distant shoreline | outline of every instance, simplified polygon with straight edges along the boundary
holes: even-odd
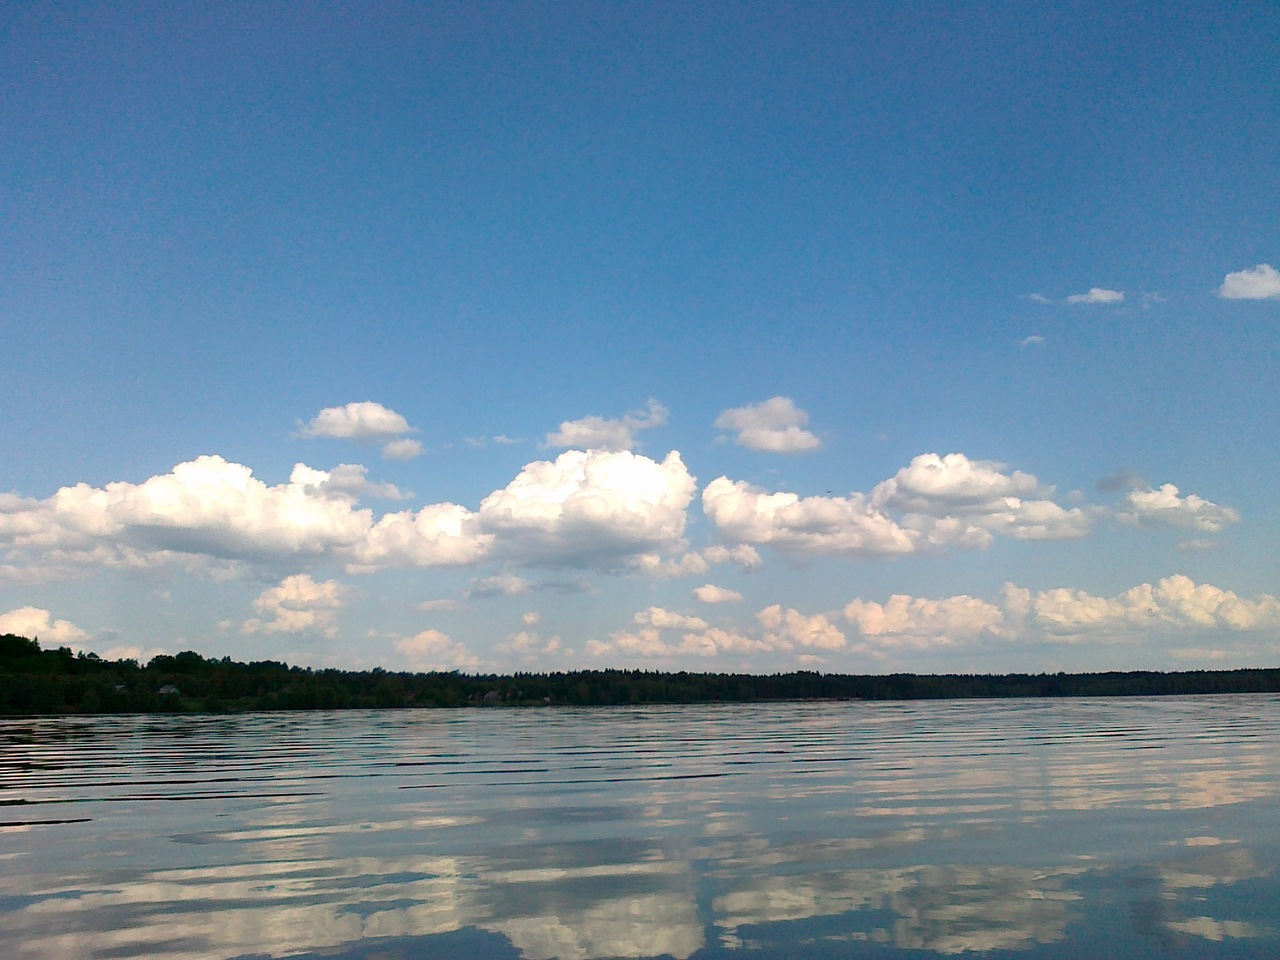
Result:
[[[144,666],[132,660],[109,661],[63,648],[44,651],[35,640],[9,634],[0,636],[0,716],[127,713],[227,713],[321,709],[578,706],[846,700],[1014,699],[1040,697],[1145,696],[1280,692],[1280,667],[1215,670],[1032,674],[905,674],[871,675],[828,674],[806,671],[765,675],[608,669],[502,675],[449,672],[422,673],[301,668],[274,661],[243,662],[206,658],[194,652],[157,656]]]

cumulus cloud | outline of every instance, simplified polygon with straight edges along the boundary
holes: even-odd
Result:
[[[597,658],[609,656],[637,659],[669,659],[693,656],[707,658],[727,653],[767,652],[772,649],[766,642],[737,633],[717,628],[707,628],[686,633],[678,640],[664,641],[657,627],[645,627],[635,631],[614,631],[607,642],[589,640],[585,649],[588,655]]]
[[[421,510],[386,514],[368,528],[360,539],[344,551],[349,572],[364,573],[381,569],[467,565],[485,558],[493,547],[494,537],[481,531],[475,513],[460,505],[451,503],[425,505]]]
[[[1070,295],[1066,299],[1067,304],[1109,304],[1123,302],[1125,298],[1124,292],[1095,287],[1090,289],[1087,293]]]
[[[1280,297],[1280,272],[1267,263],[1260,263],[1253,268],[1227,274],[1217,291],[1218,296],[1227,299],[1241,299],[1256,300]]]
[[[892,478],[877,485],[873,494],[877,503],[908,512],[944,516],[956,513],[986,513],[1009,497],[1036,496],[1042,490],[1035,476],[1019,471],[1004,473],[1004,465],[992,461],[972,460],[960,452],[941,456],[931,453],[917,456]]]
[[[777,603],[760,611],[757,618],[765,633],[764,639],[772,648],[790,650],[796,647],[826,651],[836,651],[846,646],[848,638],[823,614],[805,615],[794,609],[784,609]]]
[[[1030,612],[1036,622],[1050,633],[1068,637],[1104,631],[1158,628],[1243,631],[1274,630],[1280,627],[1280,600],[1264,594],[1250,600],[1209,584],[1197,584],[1185,575],[1175,575],[1151,584],[1145,582],[1111,598],[1095,596],[1084,591],[1061,588],[1040,592],[1030,601]]]
[[[256,618],[248,620],[242,625],[242,632],[249,634],[261,633],[270,634],[285,633],[292,634],[315,633],[331,638],[337,635],[336,616],[346,589],[334,579],[318,583],[308,574],[299,574],[284,578],[280,584],[264,591],[254,602],[254,609],[266,620]]]
[[[323,409],[308,423],[303,426],[300,433],[305,438],[332,438],[371,441],[387,440],[415,431],[402,415],[378,403],[371,401],[363,401]]]
[[[713,565],[733,564],[750,573],[761,568],[762,562],[759,552],[746,543],[731,546],[714,545],[701,551],[689,551],[678,557],[665,558],[655,553],[646,553],[635,556],[630,565],[631,569],[649,576],[667,578],[705,574]]]
[[[996,605],[965,595],[937,599],[894,595],[884,604],[857,598],[844,607],[844,616],[853,623],[862,637],[873,638],[879,645],[945,645],[985,633],[999,634],[1003,621],[1003,612]]]
[[[299,462],[294,466],[289,483],[301,486],[310,492],[324,496],[346,497],[355,500],[365,496],[385,499],[400,500],[411,499],[413,495],[401,491],[392,483],[372,483],[367,479],[368,467],[355,464],[340,464],[329,471],[317,470]]]
[[[753,572],[760,569],[763,564],[760,555],[752,546],[744,544],[731,545],[733,546],[714,545],[703,550],[702,554],[709,564],[726,564],[731,563],[748,572]]]
[[[799,554],[889,555],[909,553],[916,549],[918,537],[870,505],[862,494],[853,494],[849,497],[802,497],[790,492],[768,493],[742,481],[732,481],[722,476],[708,484],[702,495],[703,509],[723,537],[741,543],[772,546],[781,550]]]
[[[540,656],[551,655],[562,652],[562,643],[559,637],[544,638],[536,632],[527,630],[522,630],[508,636],[499,647],[500,651],[516,654],[526,663],[533,662]]]
[[[916,456],[909,465],[874,489],[871,500],[875,507],[903,512],[906,527],[923,534],[930,543],[941,544],[983,545],[996,533],[1020,539],[1063,539],[1083,536],[1091,525],[1088,513],[1080,508],[1064,508],[1048,498],[1054,488],[1042,486],[1034,476],[1020,471],[1005,472],[1005,465],[991,461],[973,460],[958,452],[941,456],[933,453]]]
[[[1056,588],[1035,592],[1008,582],[995,602],[964,595],[934,599],[896,594],[883,603],[855,597],[842,611],[873,653],[895,648],[949,647],[983,641],[1009,643],[1143,641],[1163,636],[1224,631],[1235,633],[1274,631],[1280,624],[1280,601],[1265,594],[1250,600],[1209,584],[1197,584],[1185,575],[1173,575],[1154,584],[1144,583],[1109,598],[1074,589]]]
[[[373,516],[369,510],[357,508],[349,497],[331,495],[314,482],[324,472],[300,470],[301,481],[271,487],[254,477],[248,467],[206,455],[139,484],[120,481],[98,489],[83,483],[61,489],[45,501],[19,498],[0,499],[0,541],[18,561],[41,562],[65,568],[95,566],[133,568],[160,565],[181,554],[237,560],[276,560],[322,556],[356,546],[366,534]]]
[[[423,454],[423,445],[417,439],[397,439],[384,444],[381,455],[383,459],[397,461],[409,461]]]
[[[287,483],[272,486],[253,476],[249,467],[214,456],[201,457],[138,484],[115,482],[98,489],[85,484],[63,488],[45,501],[0,494],[0,546],[9,561],[0,571],[6,579],[67,577],[92,568],[142,569],[183,565],[197,557],[204,568],[217,569],[214,563],[341,563],[351,572],[471,564],[492,556],[521,563],[619,569],[634,555],[682,550],[687,507],[695,491],[695,481],[674,451],[660,463],[630,452],[568,451],[552,462],[529,463],[509,485],[485,498],[477,511],[447,501],[380,516],[356,504],[357,495],[403,496],[394,486],[369,484],[363,468],[349,465],[327,472],[298,464]]]
[[[435,629],[428,629],[413,636],[395,641],[394,646],[403,656],[412,669],[430,671],[475,670],[482,666],[482,662],[462,644],[454,641],[447,635]]]
[[[525,563],[588,567],[619,567],[629,555],[667,551],[678,546],[685,531],[686,511],[696,489],[696,482],[675,450],[660,462],[627,451],[571,450],[559,455],[554,462],[538,461],[527,465],[509,485],[485,498],[477,515],[481,530],[496,539],[495,552]]]
[[[577,420],[562,422],[558,431],[547,434],[543,445],[550,448],[565,447],[591,450],[630,451],[636,446],[635,432],[660,426],[667,422],[668,410],[655,400],[649,399],[645,411],[634,411],[618,419],[607,419],[597,416],[590,416]]]
[[[645,628],[635,632],[622,630],[611,632],[608,643],[592,639],[587,642],[586,651],[590,656],[598,658],[616,653],[632,657],[652,658],[672,656],[678,652],[677,648],[664,643],[657,628]]]
[[[709,604],[718,604],[736,602],[743,600],[743,595],[736,591],[711,584],[706,584],[692,590],[693,594],[699,601]]]
[[[714,423],[717,428],[736,432],[734,443],[752,450],[776,453],[796,453],[817,450],[821,445],[819,438],[804,428],[809,422],[808,414],[796,406],[790,397],[776,396],[759,404],[730,409],[721,413]]]
[[[49,610],[32,606],[24,606],[9,611],[0,616],[0,634],[12,634],[40,641],[44,649],[65,646],[77,649],[90,638],[88,633],[68,620],[54,619]]]
[[[684,615],[655,606],[651,606],[646,610],[636,613],[633,618],[633,622],[638,625],[651,627],[661,630],[677,630],[698,631],[707,629],[708,625],[703,619]]]
[[[768,545],[799,555],[891,556],[947,546],[982,547],[998,535],[1022,539],[1060,539],[1084,536],[1091,524],[1092,510],[1077,507],[1068,509],[1049,499],[1054,488],[1042,486],[1034,476],[1019,471],[1007,472],[1002,464],[953,455],[921,454],[891,478],[877,485],[870,494],[802,497],[790,492],[769,493],[744,482],[718,477],[703,490],[703,509],[723,538],[742,544]]]
[[[1115,513],[1118,520],[1131,525],[1154,526],[1167,526],[1209,533],[1219,533],[1225,526],[1239,522],[1239,513],[1232,508],[1219,505],[1193,494],[1182,497],[1175,485],[1167,483],[1156,489],[1131,489],[1124,499],[1124,507]]]

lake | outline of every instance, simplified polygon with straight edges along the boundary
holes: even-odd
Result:
[[[1176,698],[719,705],[667,707],[365,711],[187,717],[126,716],[0,719],[0,955],[9,958],[428,958],[917,958],[973,952],[1012,957],[1280,957],[1280,696],[1238,695]]]

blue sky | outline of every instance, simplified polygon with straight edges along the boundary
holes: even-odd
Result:
[[[1280,13],[1273,4],[734,4],[470,4],[331,6],[23,5],[0,17],[0,323],[7,362],[0,451],[0,628],[117,656],[179,650],[320,665],[500,670],[617,666],[762,671],[1033,670],[1275,665],[1280,654],[1277,488],[1280,332]]]

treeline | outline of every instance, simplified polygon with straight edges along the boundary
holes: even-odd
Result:
[[[77,654],[66,648],[43,650],[35,639],[0,634],[0,715],[148,712],[204,713],[310,709],[566,705],[668,704],[823,699],[907,700],[918,699],[1112,696],[1280,692],[1280,669],[1165,672],[1138,671],[1079,674],[941,675],[902,674],[861,676],[798,672],[768,676],[627,670],[594,670],[547,674],[465,675],[455,672],[414,673],[301,668],[274,661],[241,662],[204,657],[194,652],[157,656],[144,666],[133,660],[106,661],[93,654]]]

